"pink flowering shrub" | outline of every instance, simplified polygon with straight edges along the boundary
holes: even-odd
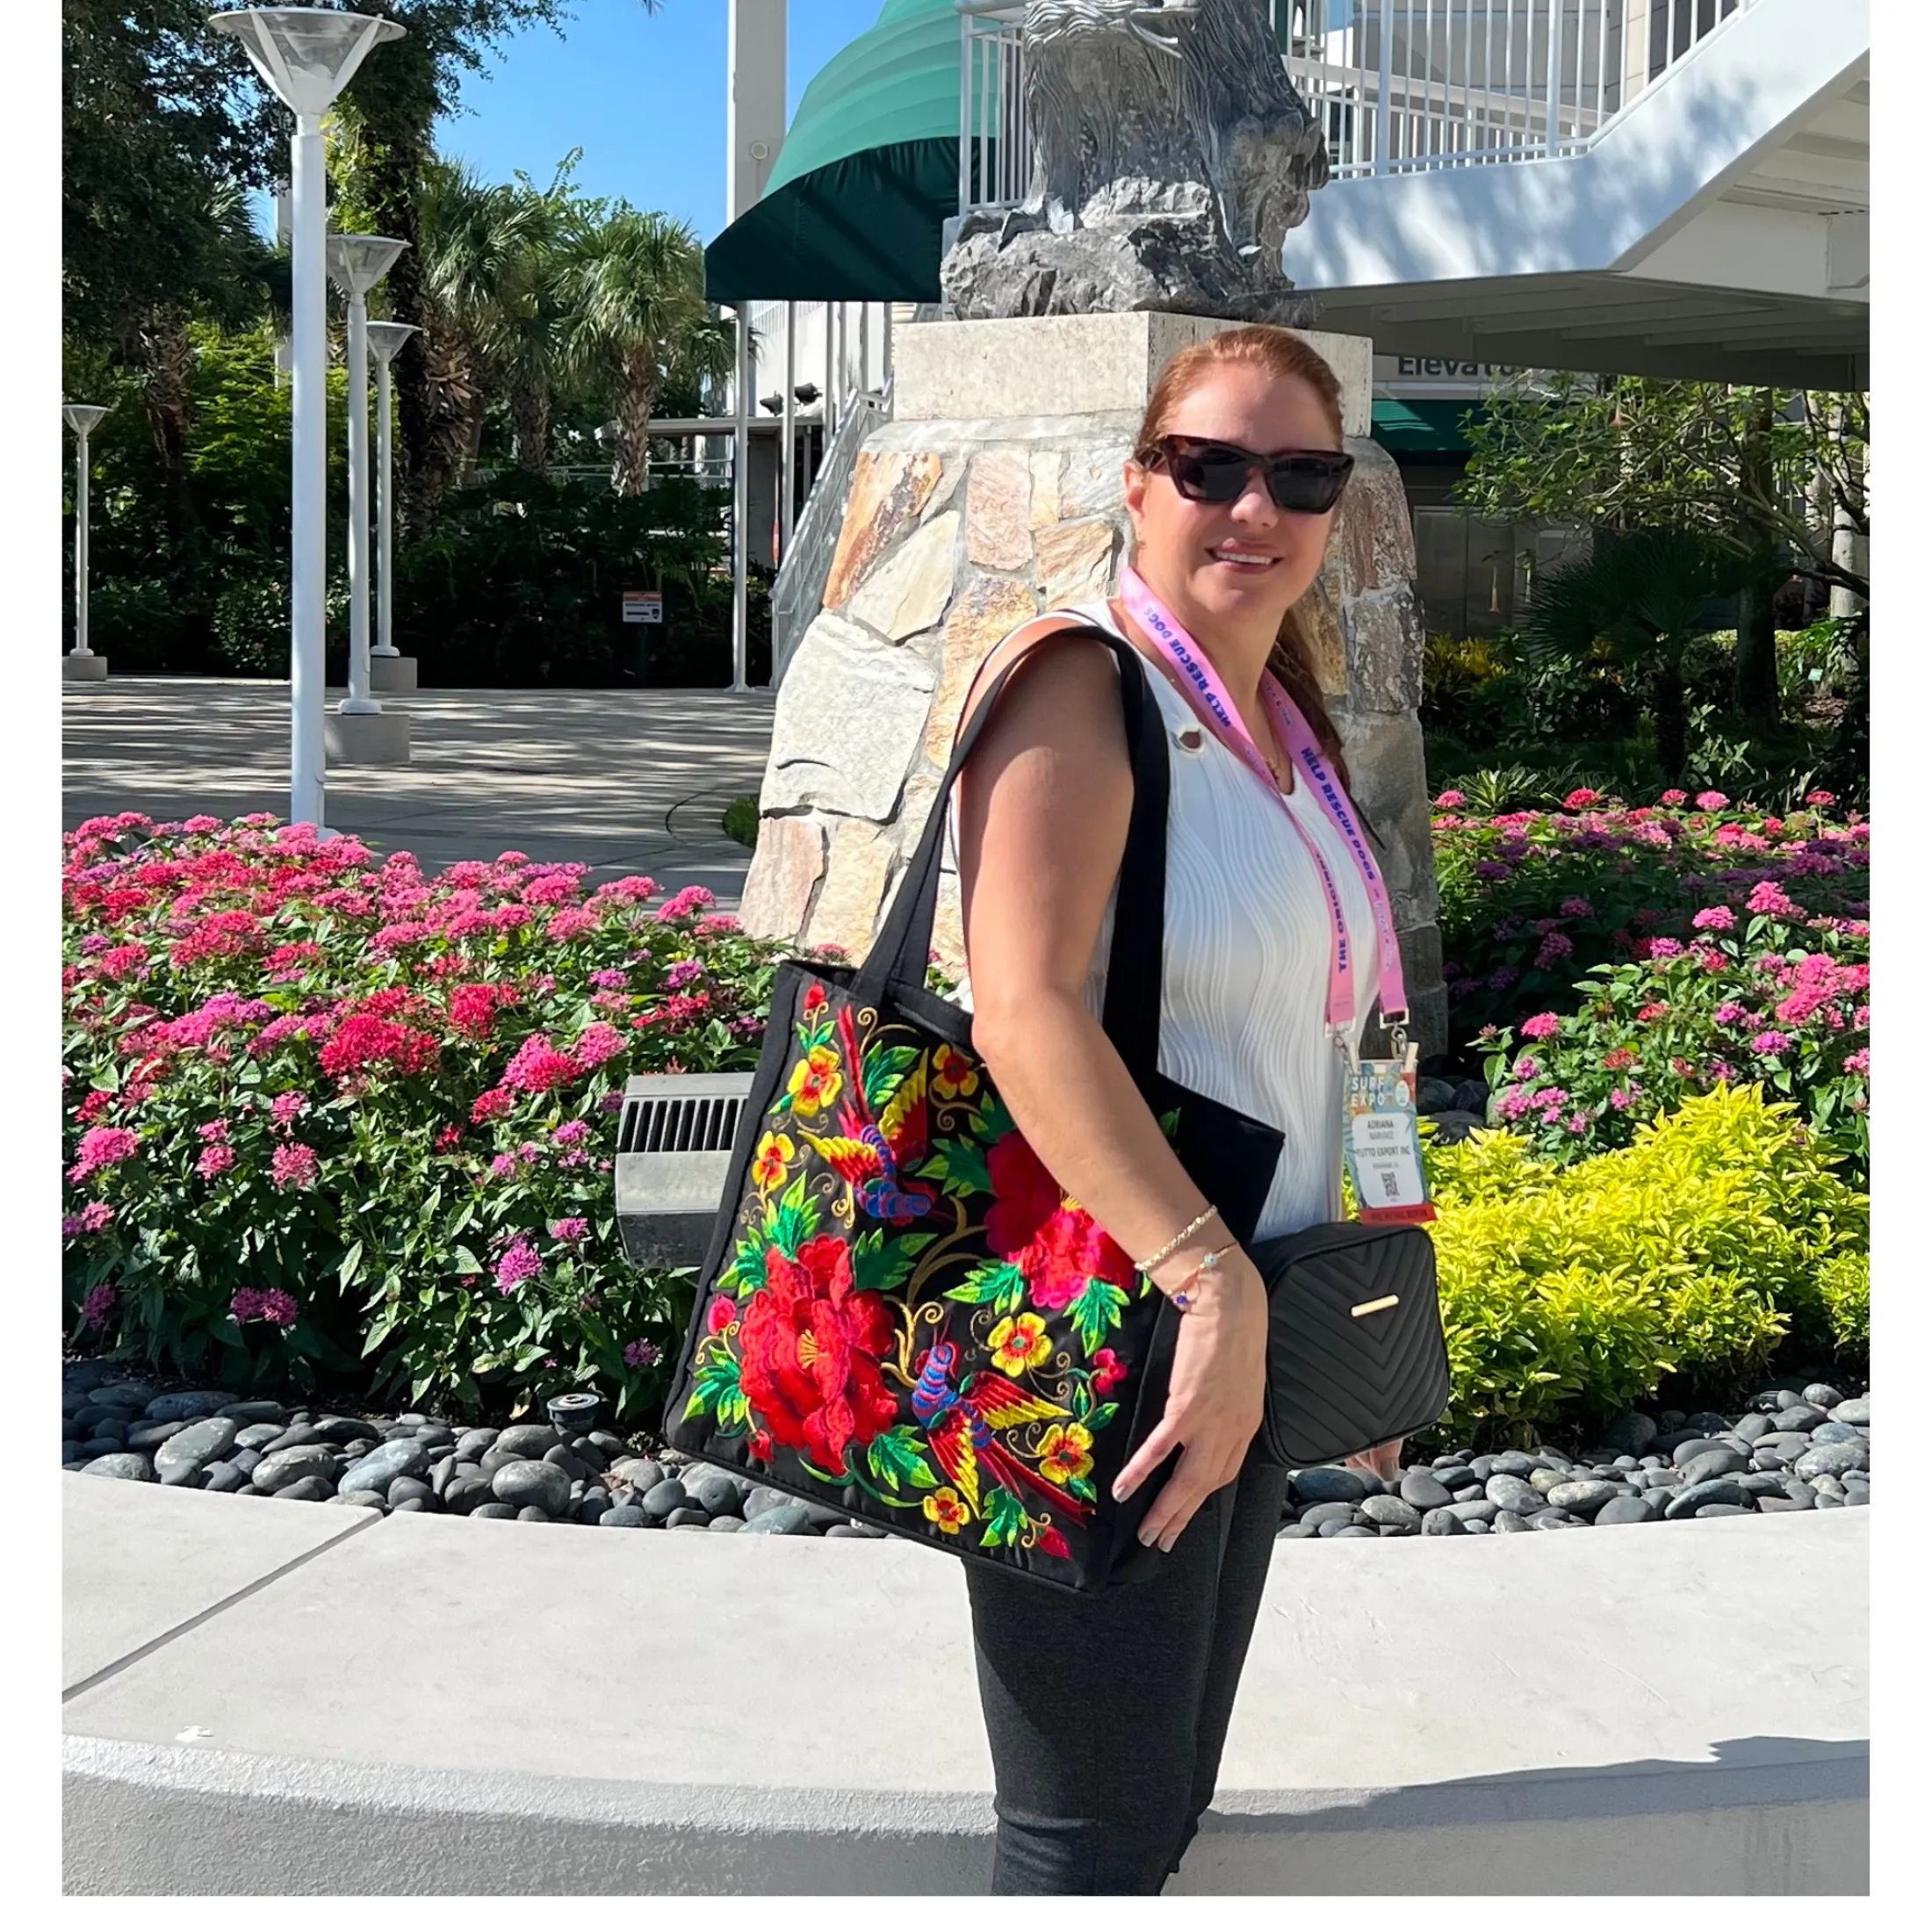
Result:
[[[1758,913],[1800,928],[1824,918],[1861,928],[1869,911],[1870,823],[1856,816],[1833,818],[1831,794],[1815,791],[1802,810],[1778,818],[1732,804],[1717,793],[1665,793],[1657,806],[1634,808],[1578,790],[1561,811],[1520,811],[1480,818],[1460,811],[1460,795],[1442,794],[1432,820],[1452,1042],[1463,1042],[1482,1027],[1515,1028],[1534,1014],[1575,1011],[1578,983],[1592,967],[1636,962],[1738,928]]]
[[[63,1238],[69,1329],[77,1345],[117,1349],[234,1387],[297,1383],[500,1413],[570,1387],[601,1385],[621,1415],[641,1414],[656,1396],[686,1313],[681,1277],[641,1274],[624,1260],[614,1227],[611,1171],[620,1093],[630,1072],[747,1068],[755,1063],[776,947],[747,938],[698,890],[653,907],[656,886],[641,877],[596,886],[582,867],[535,863],[515,853],[424,876],[415,859],[256,818],[159,827],[133,813],[91,821],[65,840]]]
[[[1868,1168],[1870,974],[1867,932],[1863,921],[1787,919],[1739,905],[1726,922],[1698,918],[1691,944],[1659,940],[1642,959],[1598,966],[1575,988],[1582,1006],[1573,1013],[1533,1015],[1517,1028],[1485,1028],[1476,1042],[1487,1050],[1491,1123],[1511,1128],[1561,1162],[1630,1144],[1640,1124],[1676,1111],[1688,1096],[1755,1084],[1769,1100],[1791,1102],[1802,1126],[1861,1187]]]

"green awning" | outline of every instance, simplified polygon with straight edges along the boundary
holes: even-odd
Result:
[[[1472,446],[1462,425],[1466,416],[1482,414],[1483,406],[1477,400],[1461,399],[1375,399],[1373,404],[1373,438],[1393,453],[1465,454]]]
[[[717,236],[706,250],[706,295],[714,300],[804,300],[937,301],[941,223],[957,213],[961,19],[951,0],[884,0],[877,23],[829,61],[804,90],[761,200]]]

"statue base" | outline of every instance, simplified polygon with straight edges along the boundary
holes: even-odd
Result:
[[[1237,323],[1204,317],[1138,312],[908,325],[895,335],[894,417],[870,434],[859,457],[820,611],[783,669],[741,919],[753,932],[862,957],[930,811],[966,692],[984,657],[1016,625],[1046,609],[1111,595],[1128,535],[1121,473],[1156,377],[1175,350]],[[1308,334],[1342,380],[1346,444],[1358,459],[1321,573],[1297,611],[1352,772],[1355,796],[1382,844],[1414,1017],[1409,1030],[1426,1055],[1446,1045],[1446,1019],[1419,707],[1424,638],[1413,588],[1415,561],[1408,508],[1394,459],[1369,438],[1373,346],[1366,338]],[[933,943],[941,967],[956,976],[964,967],[955,877],[944,880]]]
[[[69,652],[62,657],[62,683],[98,683],[106,681],[108,674],[108,660],[104,655],[91,654],[83,657]]]
[[[410,720],[406,712],[347,713],[332,709],[324,714],[325,757],[328,766],[406,766],[411,763]]]
[[[371,654],[370,660],[371,688],[376,694],[414,692],[418,688],[417,660],[411,656],[386,656]]]

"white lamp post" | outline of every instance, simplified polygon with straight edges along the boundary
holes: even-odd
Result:
[[[394,515],[393,482],[392,364],[408,337],[417,332],[415,326],[389,321],[367,324],[368,344],[378,365],[377,492],[378,501],[377,575],[378,593],[376,637],[371,651],[371,686],[373,690],[414,690],[416,687],[416,660],[400,656],[393,641],[393,569]]]
[[[105,681],[107,670],[106,660],[91,652],[88,635],[89,599],[90,434],[108,412],[107,407],[69,402],[62,406],[65,424],[76,436],[76,535],[75,539],[76,602],[76,643],[63,662],[63,681]]]
[[[324,722],[327,469],[326,194],[322,116],[376,44],[402,36],[402,25],[386,19],[321,8],[243,9],[213,15],[210,27],[236,38],[262,79],[296,116],[291,153],[292,310],[292,352],[291,820],[324,829]]]
[[[328,237],[327,256],[330,277],[347,298],[349,524],[348,546],[350,630],[347,695],[340,703],[328,748],[333,761],[352,763],[407,763],[409,756],[407,717],[387,717],[371,688],[370,508],[366,296],[408,246],[405,242],[370,235],[338,234]]]

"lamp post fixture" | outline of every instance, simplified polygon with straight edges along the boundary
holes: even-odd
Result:
[[[296,116],[291,147],[292,318],[292,339],[291,820],[324,831],[324,741],[327,446],[326,192],[322,116],[376,44],[402,36],[403,26],[389,19],[320,8],[272,7],[232,11],[211,16],[209,26],[238,40],[262,80]]]
[[[89,436],[108,411],[107,407],[79,403],[63,404],[64,423],[76,436],[76,533],[75,541],[76,602],[76,643],[63,663],[63,681],[103,681],[106,674],[106,660],[92,652],[88,638],[90,485]]]
[[[378,599],[375,641],[371,651],[371,688],[415,689],[415,660],[403,660],[393,642],[393,532],[392,364],[408,337],[417,332],[414,324],[377,321],[367,325],[368,345],[378,366],[377,569]]]
[[[405,242],[375,236],[338,234],[328,237],[327,257],[330,277],[347,298],[348,438],[349,500],[348,548],[350,630],[347,694],[338,706],[338,717],[381,717],[384,710],[371,688],[370,527],[370,472],[368,427],[368,350],[366,297],[408,246]],[[378,728],[339,726],[343,752],[352,762],[371,761],[378,747],[351,741],[377,735],[402,738],[401,760],[374,756],[373,762],[407,761],[407,718],[403,718],[400,733]]]

